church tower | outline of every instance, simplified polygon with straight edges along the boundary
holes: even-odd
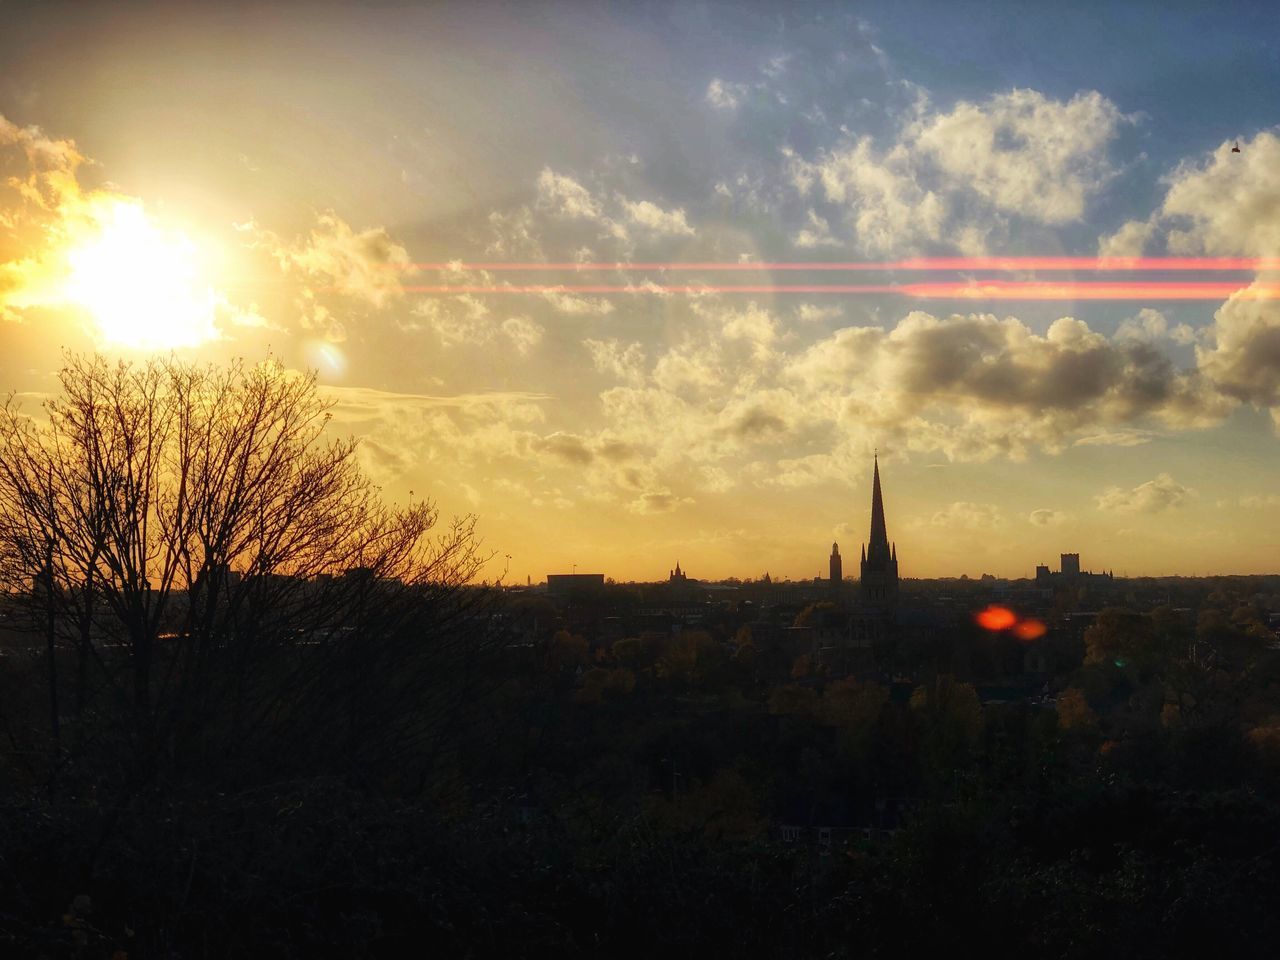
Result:
[[[875,606],[888,607],[896,603],[898,588],[898,563],[896,553],[896,544],[891,545],[887,533],[877,455],[874,461],[872,507],[869,543],[863,546],[861,565],[861,595],[864,602]]]
[[[829,578],[832,586],[838,588],[843,580],[842,568],[842,559],[839,553],[838,547],[838,543],[833,543],[832,552],[829,561]]]

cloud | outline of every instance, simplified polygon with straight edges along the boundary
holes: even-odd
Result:
[[[841,317],[845,314],[843,306],[821,306],[810,303],[802,303],[795,307],[794,314],[795,318],[802,323],[816,323]]]
[[[1166,178],[1167,191],[1160,205],[1147,221],[1129,221],[1113,237],[1103,238],[1099,248],[1134,255],[1161,241],[1170,254],[1273,257],[1280,254],[1280,219],[1270,213],[1280,207],[1280,137],[1270,130],[1257,133],[1253,139],[1243,141],[1240,153],[1232,153],[1233,141],[1224,141],[1212,153],[1196,161],[1185,162]]]
[[[610,201],[602,200],[577,180],[544,167],[536,182],[537,199],[535,206],[561,220],[578,221],[595,224],[597,228],[596,239],[613,241],[622,244],[624,252],[630,250],[633,229],[638,229],[652,238],[693,236],[695,231],[688,222],[685,210],[681,208],[668,210],[647,199],[633,200],[619,193]]]
[[[591,463],[594,459],[594,455],[581,437],[573,434],[557,432],[533,442],[535,449],[572,464],[583,465]]]
[[[543,326],[524,316],[514,316],[503,321],[501,329],[521,356],[526,356],[542,339],[545,331]]]
[[[789,152],[791,182],[803,196],[816,187],[827,201],[843,209],[856,246],[866,254],[883,256],[914,249],[927,242],[939,242],[950,215],[950,202],[938,193],[923,186],[917,178],[907,146],[899,145],[878,155],[870,137],[863,137],[852,144],[829,152],[810,163]]]
[[[839,246],[843,243],[832,234],[829,222],[810,208],[807,212],[807,225],[792,236],[793,245],[802,249],[808,249],[825,246]]]
[[[648,200],[632,201],[623,198],[621,202],[627,218],[630,223],[644,228],[654,234],[672,236],[692,236],[695,230],[687,223],[685,211],[679,208],[669,211],[664,210]]]
[[[678,507],[695,502],[690,498],[685,498],[677,496],[666,490],[644,493],[629,503],[627,508],[630,512],[642,515],[648,515],[666,513],[673,511]]]
[[[1098,92],[1081,92],[1068,101],[1053,100],[1034,90],[1015,90],[978,103],[960,102],[947,112],[935,111],[923,94],[898,129],[896,140],[881,148],[870,134],[853,137],[806,160],[790,147],[782,148],[791,183],[802,196],[817,195],[843,212],[855,245],[867,255],[885,256],[913,252],[928,246],[947,246],[967,254],[984,253],[993,230],[1003,230],[1008,217],[1054,226],[1082,221],[1087,205],[1116,175],[1106,149],[1128,117]],[[832,242],[821,229],[822,217],[810,210],[809,225],[794,237],[800,247]]]
[[[401,279],[411,260],[406,248],[394,241],[384,227],[371,227],[358,232],[331,211],[318,215],[316,224],[307,236],[286,242],[273,232],[250,226],[253,245],[270,253],[286,273],[300,274],[318,286],[311,294],[333,293],[359,301],[375,309],[383,308],[403,295]]]
[[[605,316],[614,312],[615,306],[611,301],[601,298],[591,298],[581,297],[557,291],[548,291],[543,294],[546,301],[554,307],[560,313],[576,316]]]
[[[1100,238],[1098,246],[1098,255],[1102,257],[1136,257],[1142,255],[1155,234],[1155,224],[1145,221],[1128,221],[1114,234]]]
[[[1246,291],[1232,296],[1214,313],[1214,322],[1207,331],[1206,342],[1195,347],[1199,367],[1221,393],[1235,400],[1270,409],[1280,427],[1280,303],[1274,300],[1248,299]]]
[[[1195,495],[1195,491],[1178,483],[1167,473],[1161,473],[1154,479],[1127,490],[1112,486],[1096,497],[1098,508],[1103,511],[1127,514],[1142,513],[1153,514],[1180,507]]]
[[[0,188],[9,194],[0,214],[0,227],[13,229],[22,215],[21,207],[56,214],[66,206],[80,200],[83,195],[77,172],[87,161],[71,139],[54,139],[35,126],[19,127],[0,114],[0,149],[3,153],[3,162],[0,166],[8,174],[0,184]],[[21,154],[22,159],[10,159],[10,153]]]
[[[444,297],[431,296],[421,299],[411,309],[411,314],[421,325],[433,330],[438,336],[443,346],[447,347],[465,343],[484,344],[493,341],[497,327],[492,318],[488,304],[477,296],[467,294]]]
[[[1259,510],[1273,507],[1280,506],[1280,495],[1273,494],[1269,495],[1257,495],[1241,497],[1238,502],[1241,507],[1253,510]]]
[[[708,85],[705,96],[706,101],[715,108],[725,110],[735,110],[741,103],[748,91],[747,85],[713,78]]]
[[[1121,429],[1080,437],[1074,441],[1073,446],[1113,446],[1128,447],[1146,444],[1160,435],[1151,431],[1132,429]]]
[[[588,338],[583,343],[591,357],[595,369],[625,383],[638,385],[644,382],[645,353],[641,343],[632,343],[623,348],[617,340],[604,341]]]
[[[1041,508],[1032,511],[1028,517],[1028,521],[1033,525],[1043,527],[1058,526],[1064,523],[1068,518],[1066,514],[1056,510]]]
[[[603,215],[601,204],[586,187],[569,176],[558,174],[548,168],[544,168],[540,173],[536,183],[538,204],[563,217],[575,219],[601,220]]]
[[[377,482],[387,483],[408,475],[416,465],[430,461],[434,472],[441,464],[453,469],[469,469],[465,479],[474,479],[476,466],[499,460],[514,462],[537,454],[531,446],[540,435],[529,428],[545,420],[544,406],[551,398],[544,394],[521,392],[468,393],[447,396],[401,393],[358,387],[322,386],[321,395],[333,402],[333,429],[339,433],[353,433],[361,438],[361,455]]]
[[[1037,91],[1024,89],[994,96],[981,104],[961,102],[948,113],[924,117],[908,131],[909,149],[938,165],[949,188],[971,190],[998,210],[1045,224],[1058,225],[1081,221],[1088,199],[1100,191],[1115,173],[1107,161],[1106,148],[1125,118],[1114,104],[1095,91],[1078,93],[1068,102],[1052,100]]]
[[[1164,314],[1157,310],[1143,307],[1135,316],[1123,319],[1119,326],[1115,336],[1117,340],[1143,340],[1150,341],[1159,340],[1168,334],[1168,323]]]
[[[929,525],[966,530],[985,530],[999,527],[1003,521],[1001,512],[996,505],[961,501],[952,503],[942,510],[935,512],[929,519]]]
[[[977,314],[940,318],[914,310],[889,331],[876,327],[847,327],[813,344],[784,365],[784,380],[805,386],[839,421],[855,422],[918,450],[940,449],[953,459],[984,459],[999,455],[1021,458],[1035,448],[1057,453],[1075,440],[1101,434],[1100,428],[1131,427],[1149,419],[1171,426],[1203,425],[1218,420],[1232,406],[1213,394],[1195,370],[1179,370],[1165,353],[1147,343],[1113,342],[1074,318],[1059,318],[1040,336],[1016,318]]]

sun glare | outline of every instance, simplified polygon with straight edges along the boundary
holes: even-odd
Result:
[[[68,275],[62,290],[65,299],[84,308],[93,317],[100,339],[113,346],[149,350],[197,346],[218,337],[214,321],[216,299],[211,289],[200,283],[197,251],[191,240],[182,234],[162,229],[149,219],[141,204],[110,197],[91,208],[80,236],[75,236],[66,252]]]

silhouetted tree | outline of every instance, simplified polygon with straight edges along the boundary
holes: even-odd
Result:
[[[50,651],[51,733],[58,736],[54,645],[65,640],[77,651],[77,703],[84,704],[89,666],[95,665],[111,697],[106,714],[122,721],[110,732],[127,740],[133,777],[148,780],[162,769],[197,768],[216,757],[253,756],[273,766],[283,757],[321,757],[359,778],[389,754],[419,747],[446,711],[418,686],[422,678],[459,675],[479,593],[466,587],[482,567],[472,518],[463,518],[437,533],[438,511],[426,500],[390,509],[357,465],[355,440],[324,437],[330,411],[313,378],[288,372],[275,362],[202,367],[167,359],[134,364],[70,357],[59,375],[61,394],[45,402],[41,419],[26,417],[11,399],[0,408],[0,553],[8,588],[27,594],[44,616]]]

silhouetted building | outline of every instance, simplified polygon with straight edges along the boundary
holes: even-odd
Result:
[[[593,595],[603,590],[604,584],[604,574],[547,574],[547,594],[552,597],[572,600],[585,598]]]
[[[678,560],[675,568],[669,571],[669,578],[668,583],[672,585],[681,584],[685,583],[688,579],[687,575],[682,571]]]
[[[1060,557],[1060,572],[1053,573],[1046,564],[1038,564],[1035,569],[1035,579],[1037,586],[1043,589],[1051,589],[1062,584],[1079,584],[1083,585],[1109,583],[1114,579],[1113,572],[1094,573],[1089,571],[1080,571],[1080,555],[1076,553],[1062,553]]]
[[[838,544],[833,542],[832,552],[829,561],[829,578],[833,586],[838,586],[842,581],[842,559],[839,553]]]
[[[862,549],[860,586],[862,599],[867,604],[879,607],[890,607],[895,604],[898,592],[898,561],[896,555],[896,546],[888,540],[878,463],[876,456],[873,472],[872,514],[869,541]]]

